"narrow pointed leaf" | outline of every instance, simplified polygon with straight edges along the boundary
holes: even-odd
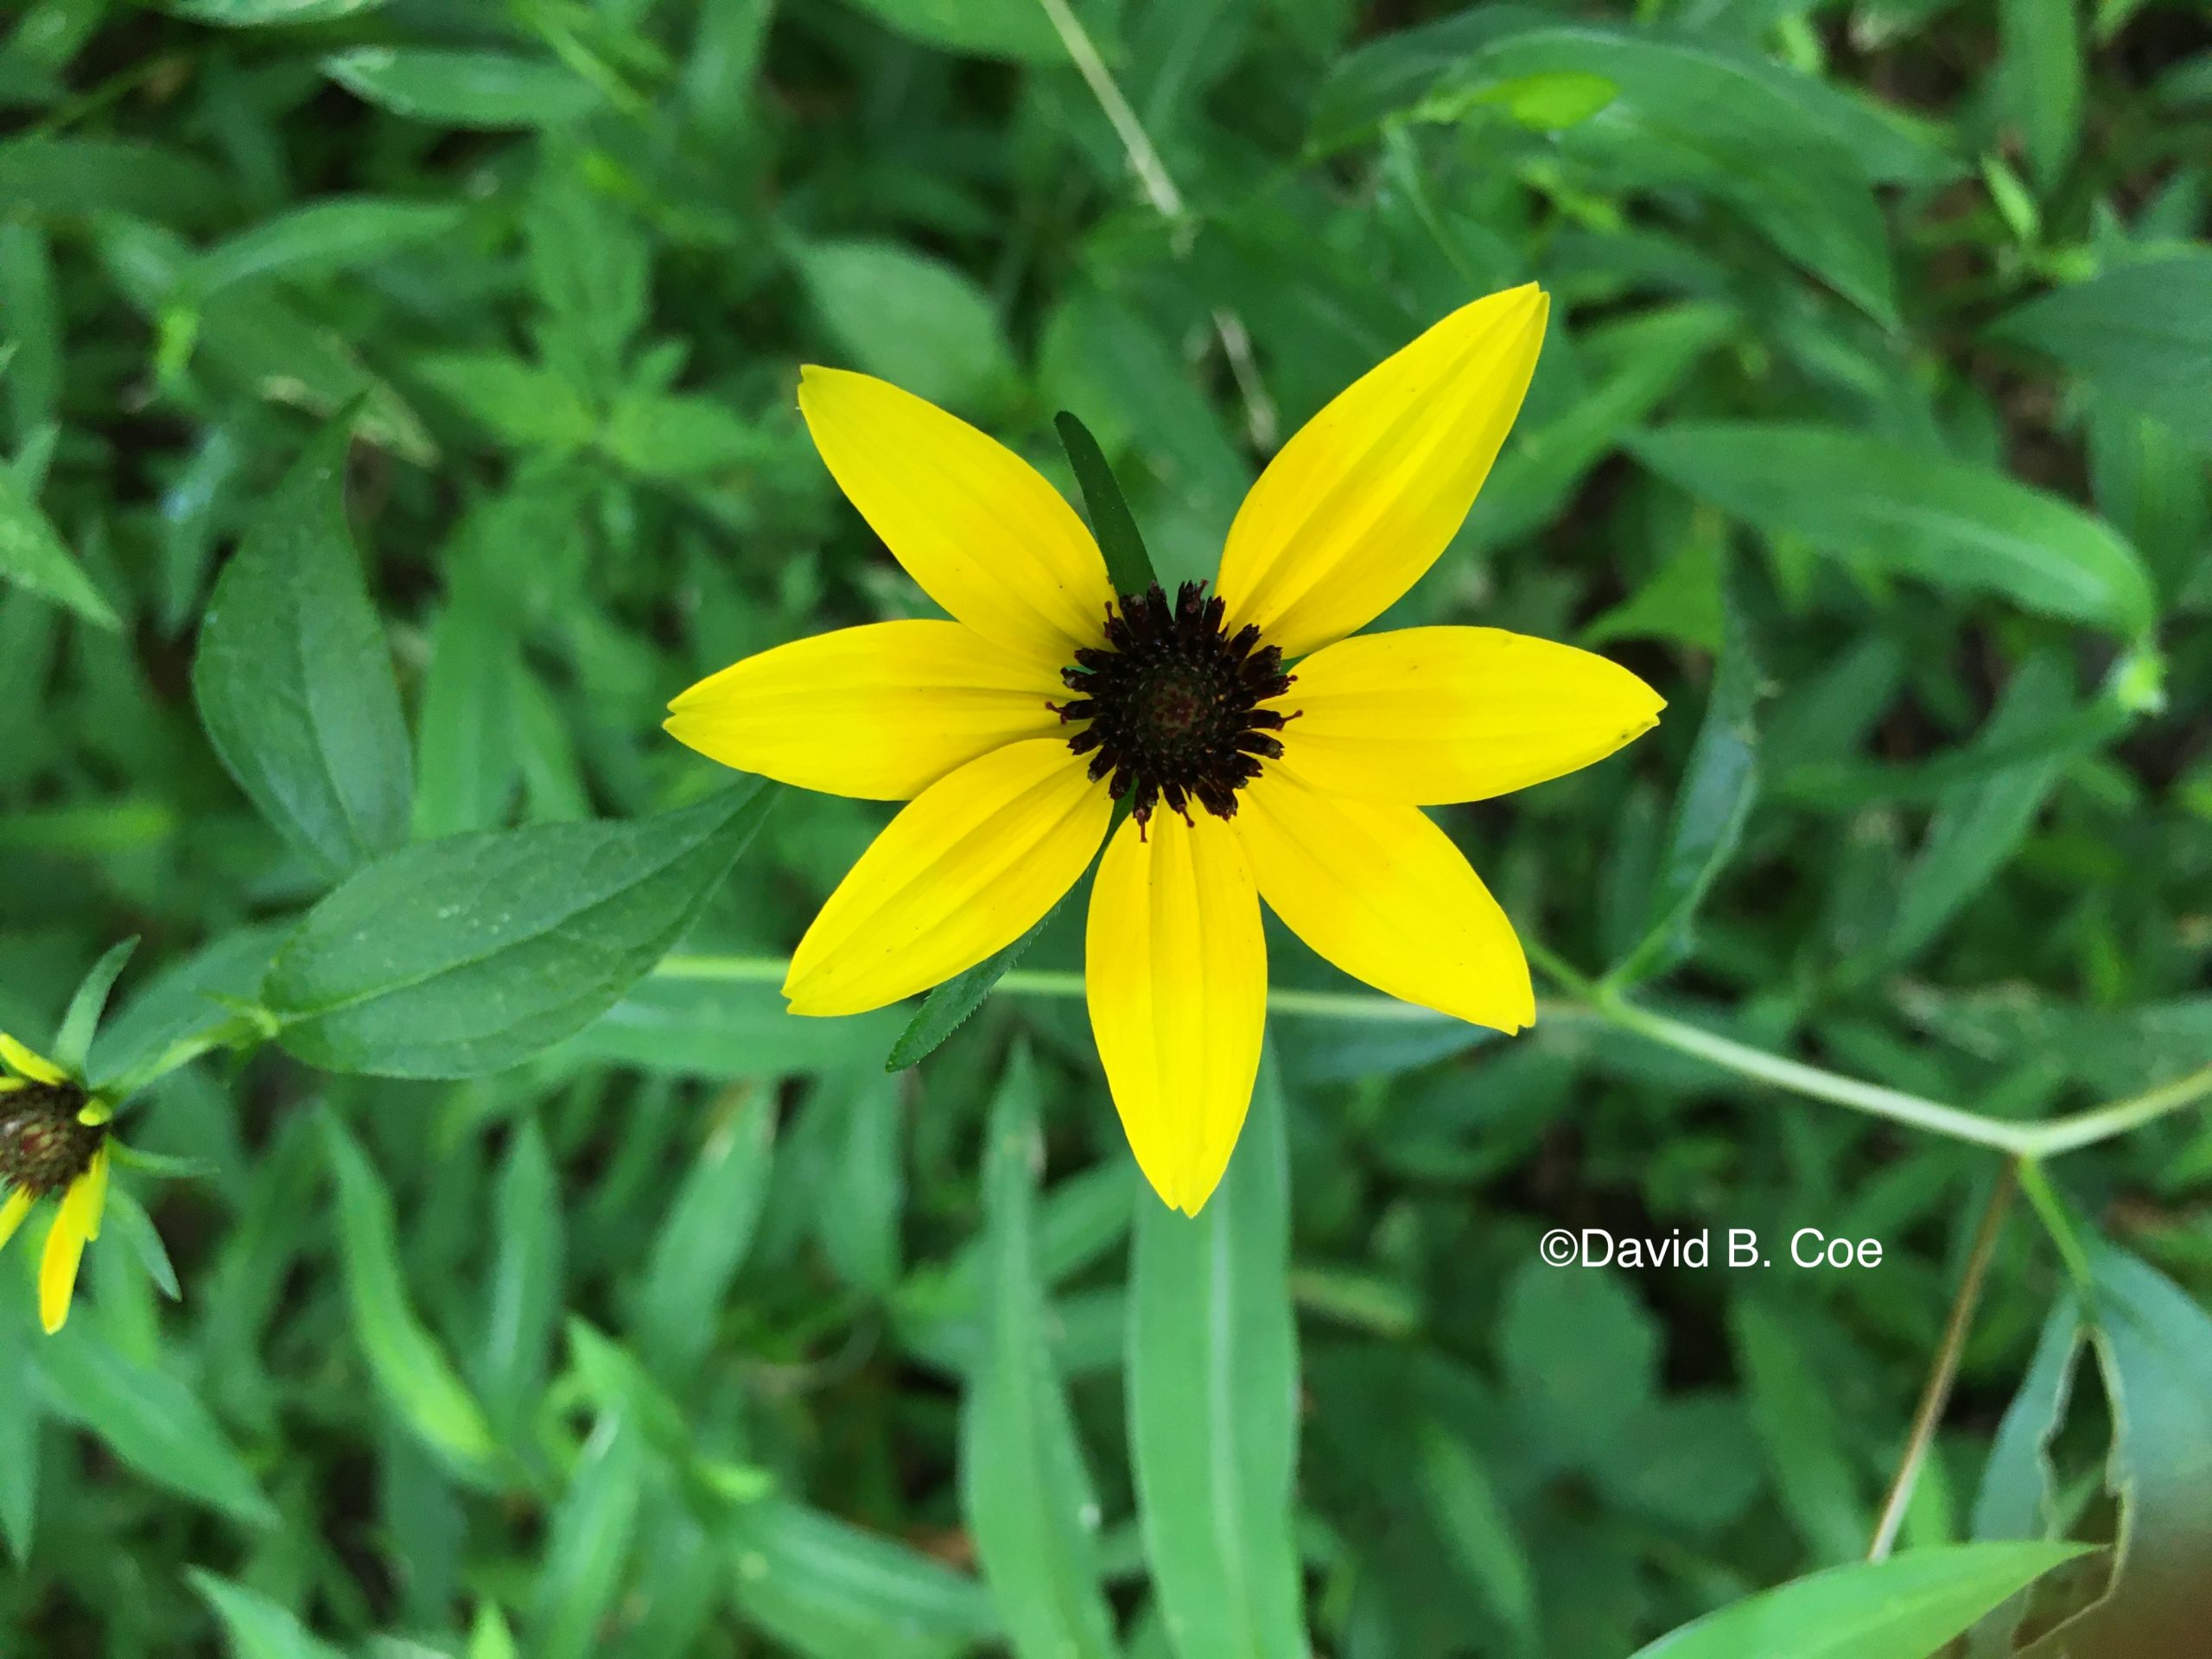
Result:
[[[1157,581],[1154,564],[1113,471],[1095,437],[1077,417],[1064,410],[1056,416],[1055,424],[1077,477],[1089,518],[1117,595],[1142,594]]]
[[[1034,1067],[1026,1048],[1016,1049],[992,1109],[984,1176],[987,1220],[983,1261],[985,1341],[968,1380],[961,1421],[963,1503],[983,1568],[1019,1659],[1109,1659],[1116,1653],[1112,1616],[1098,1582],[1094,1538],[1097,1510],[1064,1389],[1052,1363],[1035,1226],[1035,1184],[1043,1157]]]
[[[1970,1545],[1902,1554],[1884,1561],[1835,1568],[1735,1604],[1642,1649],[1633,1659],[1929,1659],[1986,1612],[2052,1568],[2083,1553],[2076,1545],[2020,1543]]]
[[[1223,1184],[1197,1218],[1173,1212],[1141,1188],[1133,1249],[1127,1363],[1130,1448],[1147,1557],[1173,1649],[1180,1659],[1303,1659],[1307,1653],[1300,1564],[1291,1526],[1298,1437],[1298,1350],[1288,1286],[1288,1190],[1281,1079],[1271,1054],[1263,1062],[1249,1118]]]

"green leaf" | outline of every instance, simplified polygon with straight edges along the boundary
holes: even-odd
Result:
[[[485,1414],[410,1303],[398,1257],[391,1195],[354,1140],[335,1116],[321,1117],[327,1156],[338,1184],[338,1224],[353,1327],[372,1376],[404,1424],[459,1475],[474,1478],[486,1475],[497,1451]]]
[[[2149,579],[2135,550],[2107,525],[2068,503],[1985,468],[1832,427],[1741,422],[1677,423],[1632,441],[1643,463],[1690,493],[1777,537],[1794,537],[1869,569],[1892,570],[1949,589],[1999,594],[2029,609],[2135,635],[2152,626],[2156,607]]]
[[[521,639],[512,623],[512,601],[482,561],[465,561],[448,575],[449,599],[429,629],[430,660],[423,678],[418,712],[417,770],[411,828],[416,840],[496,829],[505,821],[522,766],[517,726],[524,669]]]
[[[1999,1426],[1974,1506],[1971,1527],[1975,1541],[2045,1541],[2057,1529],[2054,1505],[2057,1476],[2051,1459],[2051,1445],[2063,1426],[2085,1332],[2080,1307],[2069,1298],[2056,1307],[2047,1321],[2028,1372]],[[2026,1610],[2024,1598],[2014,1598],[1990,1614],[1975,1630],[1972,1659],[1997,1659],[2012,1652],[2018,1626]]]
[[[979,1007],[1005,974],[1014,966],[1067,902],[1065,894],[1028,931],[988,958],[932,988],[893,1044],[885,1063],[886,1071],[895,1071],[914,1066],[938,1049]]]
[[[135,1196],[119,1185],[111,1189],[105,1224],[128,1243],[147,1275],[170,1301],[181,1301],[183,1294],[175,1267],[154,1222]]]
[[[1765,1592],[1708,1616],[1641,1649],[1634,1659],[1929,1659],[1980,1617],[2052,1568],[2082,1553],[2077,1546],[2037,1544],[1977,1544],[1912,1552],[1880,1562],[1838,1567]]]
[[[710,1134],[678,1187],[647,1262],[636,1323],[637,1347],[661,1381],[674,1388],[692,1373],[716,1338],[719,1317],[753,1241],[768,1186],[777,1123],[773,1095],[764,1090],[742,1093]]]
[[[521,1659],[521,1651],[502,1611],[496,1603],[486,1601],[480,1605],[471,1633],[467,1659]]]
[[[1066,52],[1043,8],[1032,0],[852,0],[891,29],[914,40],[947,50],[1047,64],[1065,62]]]
[[[1924,845],[1905,873],[1885,948],[1891,962],[1903,962],[1933,940],[2012,857],[2026,837],[2069,757],[2062,747],[2032,753],[1978,779],[1943,790]],[[2061,658],[2048,653],[2031,658],[2019,669],[1975,745],[1999,748],[2030,734],[2048,734],[2071,708],[2070,674]]]
[[[2047,353],[2104,397],[2166,421],[2202,447],[2212,446],[2212,250],[2194,248],[2113,267],[2089,279],[2055,290],[2007,314],[1992,327],[1994,336]]]
[[[1783,1508],[1817,1560],[1847,1560],[1863,1553],[1872,1526],[1854,1469],[1847,1452],[1828,1389],[1791,1327],[1782,1316],[1756,1300],[1738,1300],[1732,1308],[1732,1333],[1755,1426],[1765,1451]]]
[[[398,249],[446,234],[461,221],[461,212],[454,207],[363,196],[329,198],[269,219],[205,251],[194,263],[187,279],[195,293],[207,296],[232,284],[271,276],[296,276],[328,274],[374,262]]]
[[[26,1340],[0,1342],[0,1399],[10,1402],[8,1409],[0,1412],[0,1533],[3,1533],[18,1567],[29,1560],[34,1540],[41,1472],[40,1446],[44,1415],[35,1389],[34,1347]]]
[[[1421,1494],[1454,1561],[1467,1576],[1490,1611],[1510,1633],[1515,1652],[1533,1657],[1542,1653],[1532,1566],[1487,1472],[1462,1440],[1430,1423],[1421,1430],[1417,1466]]]
[[[1395,113],[1455,120],[1471,100],[1520,76],[1554,73],[1605,78],[1644,121],[1692,129],[1717,153],[1755,159],[1764,170],[1795,161],[1867,182],[1937,182],[1959,170],[1953,160],[1877,107],[1844,90],[1711,34],[1593,22],[1563,23],[1557,14],[1536,5],[1487,5],[1369,42],[1336,65],[1316,105],[1314,143],[1330,148],[1359,138]],[[1760,147],[1779,144],[1778,155],[1758,159]]]
[[[828,1077],[816,1091],[812,1109],[830,1114],[829,1160],[816,1194],[817,1236],[837,1277],[873,1300],[887,1296],[896,1288],[901,1270],[901,1230],[906,1199],[903,1085],[880,1071],[856,1069]]]
[[[1130,1452],[1147,1559],[1173,1649],[1184,1659],[1305,1659],[1307,1650],[1300,1562],[1292,1529],[1299,1430],[1299,1356],[1288,1285],[1289,1205],[1283,1097],[1273,1056],[1265,1057],[1239,1145],[1221,1186],[1196,1218],[1169,1211],[1148,1188],[1139,1189],[1131,1267],[1126,1367]]]
[[[67,607],[83,618],[113,632],[121,625],[111,606],[82,570],[13,468],[0,462],[0,580],[16,583],[41,596]]]
[[[773,439],[760,428],[707,397],[687,396],[664,396],[639,392],[624,397],[612,410],[601,441],[609,455],[642,477],[668,480],[709,478],[775,458]]]
[[[120,1461],[149,1480],[208,1505],[251,1527],[274,1527],[279,1518],[239,1453],[194,1389],[165,1370],[130,1358],[94,1332],[91,1322],[80,1317],[36,1345],[32,1357],[48,1410],[99,1436]]]
[[[546,825],[411,846],[359,872],[315,907],[272,963],[264,999],[285,1023],[281,1039],[298,1057],[330,1070],[401,1077],[461,1077],[493,1071],[530,1058],[581,1029],[613,1004],[669,950],[751,839],[776,798],[758,779],[749,779],[700,804],[644,821]]]
[[[479,1360],[474,1375],[491,1422],[510,1446],[520,1440],[529,1408],[543,1383],[563,1306],[565,1240],[559,1177],[535,1116],[525,1119],[516,1133],[497,1184],[494,1211],[497,1242]]]
[[[2075,0],[2002,0],[1999,8],[2001,55],[1999,80],[2010,113],[2025,133],[2028,158],[2039,187],[2047,194],[2058,183],[2079,143],[2085,100],[2083,50]]]
[[[1719,304],[1697,302],[1649,309],[1577,337],[1578,352],[1590,361],[1594,384],[1550,418],[1540,423],[1522,420],[1509,437],[1469,515],[1465,534],[1480,548],[1501,547],[1537,530],[1565,508],[1580,483],[1630,430],[1670,396],[1702,358],[1726,340],[1738,321],[1735,312]]]
[[[1764,691],[1761,671],[1741,602],[1730,592],[1725,569],[1722,575],[1724,645],[1717,661],[1706,709],[1676,799],[1666,848],[1651,893],[1643,940],[1606,976],[1609,985],[1632,984],[1689,954],[1692,923],[1708,891],[1737,849],[1760,786],[1757,709]]]
[[[559,126],[592,112],[602,102],[600,90],[560,63],[490,51],[406,47],[361,47],[326,58],[321,66],[326,75],[361,99],[398,116],[448,127],[489,130]]]
[[[1087,513],[1117,595],[1141,595],[1158,582],[1148,551],[1110,465],[1089,429],[1074,415],[1064,410],[1055,416],[1055,424],[1083,494]]]
[[[2076,1654],[2161,1654],[2177,1650],[2177,1639],[2202,1631],[2206,1566],[2212,1561],[2212,1318],[2194,1297],[2145,1263],[2100,1241],[2090,1241],[2090,1331],[2115,1427],[2106,1484],[2124,1507],[2119,1552],[2107,1599],[2024,1650],[2021,1659],[2063,1659]]]
[[[808,1659],[853,1659],[855,1655],[880,1654],[922,1659],[954,1653],[996,1637],[1001,1629],[988,1594],[980,1583],[887,1538],[786,1500],[772,1498],[744,1505],[722,1525],[720,1535],[734,1567],[735,1598],[746,1622]]]
[[[890,1046],[901,1027],[897,1007],[844,1018],[807,1018],[790,1014],[778,988],[784,974],[779,963],[772,979],[728,981],[709,978],[657,976],[635,986],[621,1001],[558,1052],[563,1059],[618,1064],[657,1072],[733,1080],[834,1071]]]
[[[292,1612],[258,1592],[196,1568],[189,1568],[186,1576],[215,1613],[225,1632],[232,1659],[344,1659],[340,1650],[315,1637]]]
[[[824,325],[858,366],[929,401],[958,410],[993,402],[1016,378],[1012,353],[992,300],[965,271],[890,242],[849,240],[802,244],[796,251],[800,275]]]
[[[4,360],[0,360],[0,383],[18,438],[25,438],[58,419],[63,373],[60,309],[53,252],[49,241],[35,221],[16,218],[0,224],[0,340],[5,340]]]
[[[183,149],[151,143],[84,137],[58,137],[33,133],[0,142],[0,199],[16,211],[43,216],[74,216],[102,212],[125,213],[166,224],[193,226],[219,219],[236,211],[234,188],[214,168]]]
[[[984,1162],[984,1344],[969,1374],[961,1416],[960,1462],[963,1507],[985,1576],[1020,1659],[1104,1659],[1117,1653],[1112,1615],[1098,1583],[1095,1542],[1098,1509],[1065,1395],[1051,1356],[1045,1286],[1037,1261],[1035,1185],[1043,1159],[1034,1065],[1025,1046],[1015,1049],[992,1107]]]
[[[1513,1390],[1518,1425],[1538,1453],[1562,1465],[1586,1465],[1607,1459],[1627,1428],[1657,1391],[1660,1338],[1656,1322],[1619,1274],[1602,1268],[1560,1269],[1532,1258],[1508,1286],[1497,1329],[1501,1358]]]
[[[1368,45],[1338,67],[1321,96],[1315,124],[1317,143],[1333,148],[1395,117],[1457,122],[1501,109],[1510,116],[1529,89],[1605,83],[1614,93],[1597,109],[1588,91],[1563,107],[1531,112],[1560,123],[1557,149],[1604,184],[1625,189],[1694,190],[1732,207],[1798,265],[1887,324],[1897,321],[1887,231],[1871,187],[1890,178],[1936,179],[1954,170],[1946,158],[1832,86],[1707,34],[1598,23],[1564,23],[1537,8],[1488,6]]]
[[[388,0],[168,0],[169,9],[194,21],[226,27],[281,26],[325,22],[354,16],[381,8]]]
[[[138,939],[134,936],[111,947],[85,976],[72,997],[58,1033],[47,1057],[71,1076],[84,1077],[92,1041],[114,986],[137,948]]]
[[[340,875],[405,842],[410,810],[411,761],[389,653],[345,519],[344,476],[350,435],[342,420],[318,436],[260,512],[238,551],[223,569],[209,602],[193,666],[193,689],[204,727],[225,766],[265,818],[314,863]]]
[[[569,451],[589,444],[597,430],[597,417],[575,389],[552,370],[498,353],[441,353],[417,361],[415,372],[440,394],[505,442],[513,446]]]
[[[576,1459],[566,1491],[552,1511],[524,1637],[530,1654],[546,1659],[585,1659],[602,1641],[602,1629],[624,1591],[622,1574],[632,1548],[648,1472],[644,1435],[618,1412],[603,1414]]]

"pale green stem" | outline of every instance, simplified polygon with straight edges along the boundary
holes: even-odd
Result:
[[[2212,1096],[2212,1065],[2158,1085],[2145,1093],[2039,1123],[1988,1117],[1887,1086],[1867,1083],[1762,1050],[1632,1004],[1618,993],[1600,988],[1541,945],[1529,942],[1530,958],[1571,995],[1541,1005],[1543,1018],[1601,1020],[1745,1077],[1881,1118],[2028,1160],[2053,1156],[2115,1137]],[[1360,993],[1273,989],[1268,1005],[1275,1014],[1405,1024],[1443,1023],[1446,1016],[1386,997]],[[658,976],[675,979],[780,984],[788,969],[787,958],[759,957],[671,956],[655,970]],[[999,990],[1018,995],[1075,999],[1084,993],[1080,973],[1014,970],[999,981]]]
[[[2085,1298],[2093,1294],[2094,1269],[2072,1220],[2037,1159],[2024,1158],[2018,1164],[2018,1182],[2063,1260],[2075,1287]]]
[[[1188,250],[1196,227],[1187,204],[1133,107],[1122,92],[1088,32],[1065,0],[1039,0],[1039,4],[1112,127],[1150,204],[1172,226],[1173,247],[1179,257]],[[1277,412],[1259,376],[1248,332],[1237,315],[1228,308],[1217,308],[1212,320],[1245,407],[1248,429],[1255,446],[1264,451],[1274,448],[1277,432]]]

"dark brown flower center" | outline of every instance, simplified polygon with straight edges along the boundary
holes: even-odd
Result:
[[[1141,833],[1160,801],[1188,821],[1191,802],[1226,820],[1236,813],[1236,791],[1262,772],[1262,760],[1281,757],[1283,745],[1273,734],[1294,717],[1258,705],[1287,691],[1294,677],[1282,672],[1281,650],[1262,644],[1256,625],[1225,635],[1224,601],[1205,595],[1205,582],[1185,582],[1172,602],[1156,582],[1141,594],[1125,595],[1107,611],[1107,647],[1080,649],[1062,679],[1078,696],[1064,704],[1050,704],[1065,722],[1084,723],[1068,741],[1074,753],[1092,755],[1088,774],[1095,780],[1111,776],[1111,798],[1128,799]]]
[[[109,1132],[105,1125],[88,1125],[79,1120],[89,1097],[73,1084],[35,1084],[0,1096],[0,1186],[25,1191],[37,1199],[61,1191],[86,1173]]]

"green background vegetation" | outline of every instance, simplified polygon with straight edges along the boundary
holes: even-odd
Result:
[[[2116,1653],[2158,1652],[2132,1614],[2212,1560],[2212,1130],[2189,1109],[2034,1129],[2212,1064],[2212,58],[2199,5],[2142,0],[1696,0],[1471,10],[1345,0],[1075,0],[1143,142],[1116,128],[1039,0],[30,0],[0,59],[0,1026],[42,1047],[95,961],[137,937],[91,1075],[144,1084],[121,1129],[176,1168],[130,1170],[68,1331],[34,1336],[28,1237],[0,1260],[0,1650],[16,1656],[936,1656],[1612,1659],[1720,1605],[1865,1554],[1962,1276],[1987,1273],[1890,1574],[1819,1580],[1777,1616],[1849,1659],[1923,1656],[2066,1554],[2024,1539],[2130,1543],[2069,1560],[1973,1637],[1995,1659],[2082,1610]],[[1279,1005],[1255,1115],[1222,1193],[1196,1224],[1168,1216],[1137,1181],[1089,1046],[1072,906],[982,1008],[915,1070],[883,1069],[912,1010],[824,1023],[781,1014],[779,962],[887,810],[733,781],[658,732],[672,694],[747,652],[923,605],[815,460],[793,406],[802,359],[875,371],[1003,435],[1069,486],[1051,416],[1068,408],[1100,435],[1166,575],[1203,575],[1259,462],[1336,389],[1465,299],[1535,277],[1555,296],[1551,334],[1521,423],[1458,543],[1386,621],[1495,624],[1605,650],[1669,698],[1663,725],[1618,759],[1516,798],[1440,815],[1554,967],[1535,1033],[1511,1041],[1390,1008],[1271,933]],[[1804,1226],[1885,1244],[1872,1272],[1560,1271],[1537,1263],[1544,1230]],[[1726,1624],[1662,1649],[1673,1659],[1751,1652]]]

